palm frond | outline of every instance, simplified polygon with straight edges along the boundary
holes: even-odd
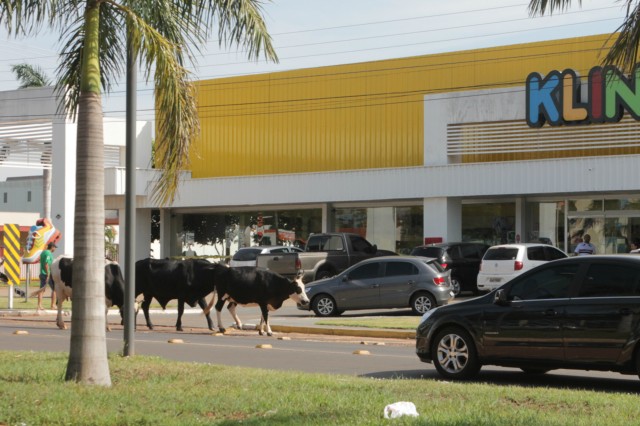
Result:
[[[218,23],[218,36],[220,45],[226,44],[228,46],[235,44],[242,46],[247,50],[249,59],[258,59],[262,51],[266,60],[278,61],[276,52],[262,16],[262,2],[258,0],[210,0],[206,2],[195,2],[195,14],[201,21],[204,28],[214,28],[213,22],[217,19]]]
[[[20,82],[20,89],[31,87],[41,87],[48,86],[52,83],[42,68],[36,65],[32,65],[25,63],[21,64],[16,64],[11,66],[12,71]]]
[[[0,24],[4,26],[10,35],[27,34],[35,34],[44,24],[48,24],[53,27],[59,25],[64,28],[69,11],[78,9],[80,1],[76,0],[61,1],[59,0],[48,0],[41,1],[33,0],[29,1],[13,0],[0,0]]]
[[[528,7],[530,16],[543,15],[547,13],[550,15],[555,11],[563,11],[568,9],[571,5],[573,3],[572,0],[531,0]],[[576,0],[581,7],[582,2],[581,0]]]
[[[56,71],[57,77],[57,91],[64,94],[65,103],[64,107],[74,118],[79,100],[84,40],[84,19],[83,15],[77,15],[75,21],[69,22],[60,39],[66,40],[61,53],[62,60]],[[123,64],[126,53],[126,48],[121,41],[125,36],[122,30],[124,18],[122,12],[108,3],[102,3],[100,11],[101,16],[100,35],[100,49],[99,53],[101,72],[101,84],[105,93],[110,93],[113,81],[124,74]]]
[[[631,73],[638,60],[638,47],[640,43],[640,5],[634,0],[626,0],[627,6],[626,18],[621,25],[609,39],[616,38],[604,59],[604,64],[612,64],[617,66],[625,72]]]
[[[154,69],[156,109],[156,156],[157,166],[162,170],[161,175],[152,192],[152,198],[161,205],[167,205],[174,200],[179,184],[180,173],[189,167],[189,154],[190,144],[199,131],[194,89],[188,71],[181,63],[181,53],[180,47],[166,39],[154,28],[132,11],[128,11],[127,22],[131,46],[135,54],[146,66],[147,77]]]

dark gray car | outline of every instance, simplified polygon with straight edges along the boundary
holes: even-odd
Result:
[[[544,263],[516,277],[487,295],[433,310],[423,316],[416,335],[416,353],[421,361],[433,363],[440,374],[449,379],[473,377],[483,365],[496,365],[521,368],[526,373],[539,374],[558,368],[610,371],[618,371],[627,374],[640,374],[640,257],[634,255],[572,257]]]
[[[415,314],[421,315],[434,307],[447,304],[454,296],[452,290],[449,271],[445,271],[439,264],[437,259],[414,256],[385,256],[362,261],[333,277],[312,282],[305,285],[306,292],[311,302],[308,307],[298,306],[302,310],[312,309],[316,315],[322,317],[338,315],[347,310],[401,308],[410,307]]]

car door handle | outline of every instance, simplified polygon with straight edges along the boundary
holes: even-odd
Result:
[[[372,287],[373,288],[377,288],[381,286],[378,284],[372,284],[371,288]]]
[[[544,317],[545,316],[556,316],[558,314],[556,310],[552,309],[549,309],[543,312]]]
[[[619,310],[619,314],[625,316],[633,314],[631,313],[633,312],[629,309],[627,308],[623,308]]]

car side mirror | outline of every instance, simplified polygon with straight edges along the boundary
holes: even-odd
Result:
[[[509,301],[507,300],[507,296],[504,290],[505,289],[498,289],[495,294],[494,297],[494,304],[501,306],[505,306],[509,304]]]
[[[341,281],[344,282],[348,281],[348,279],[349,279],[347,275],[345,274],[346,275],[342,275]]]

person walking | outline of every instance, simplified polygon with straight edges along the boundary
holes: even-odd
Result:
[[[584,234],[582,242],[578,244],[574,252],[576,256],[592,255],[596,253],[596,249],[594,245],[590,243],[591,238],[589,234]]]
[[[43,311],[44,309],[42,305],[42,298],[48,284],[52,290],[51,301],[51,310],[55,309],[56,301],[56,296],[53,281],[51,275],[51,266],[53,262],[53,253],[57,247],[55,243],[49,243],[46,249],[42,251],[40,258],[40,288],[37,293],[38,300],[37,307],[37,311]]]

